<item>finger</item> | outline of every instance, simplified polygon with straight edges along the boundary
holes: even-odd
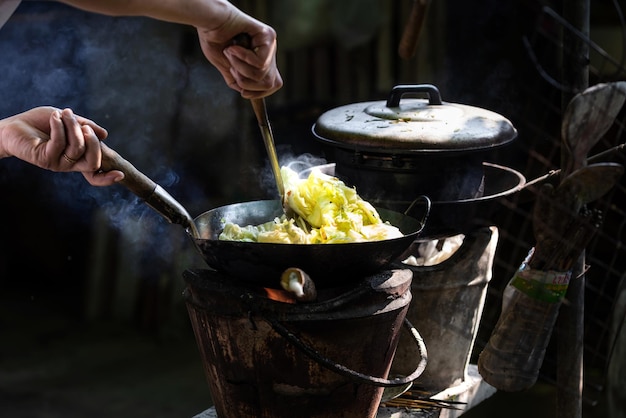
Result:
[[[276,76],[269,76],[262,80],[254,80],[247,78],[240,73],[233,67],[231,67],[231,75],[238,87],[238,90],[243,98],[249,99],[269,96],[279,90],[282,86],[282,79],[278,73]]]
[[[112,185],[120,181],[124,178],[124,172],[116,170],[112,170],[107,172],[98,172],[94,171],[82,172],[83,175],[88,182],[93,186],[101,187],[108,186]]]
[[[255,49],[251,50],[238,46],[231,46],[223,50],[223,52],[229,63],[232,74],[234,68],[239,75],[235,78],[239,81],[248,79],[257,82],[266,78],[271,68],[269,64],[265,65],[263,61],[256,53],[259,49],[259,47],[255,47]]]
[[[95,171],[100,168],[101,164],[102,154],[99,140],[96,134],[90,125],[84,125],[81,127],[85,145],[85,151],[82,157],[80,169],[84,171]]]
[[[269,48],[263,45],[260,45],[249,48],[239,45],[231,45],[222,50],[231,63],[235,60],[240,63],[244,63],[254,68],[266,69],[270,67],[271,61],[271,55],[268,55]]]
[[[224,70],[223,71],[220,67],[218,69],[225,81],[228,86],[232,89],[240,93],[242,92],[242,88],[240,87],[235,79],[231,73],[230,67],[229,67]]]
[[[81,126],[71,109],[66,108],[61,113],[61,117],[65,129],[66,145],[64,150],[65,158],[70,161],[72,160],[77,161],[81,159],[85,151],[85,145],[83,131]]]
[[[228,85],[239,92],[245,98],[255,98],[268,96],[279,90],[282,86],[282,79],[279,74],[270,74],[262,79],[253,79],[248,77],[233,66],[234,67],[230,67],[230,77],[233,81],[233,85]]]
[[[107,138],[108,134],[108,131],[93,121],[87,118],[78,115],[74,115],[79,124],[83,126],[87,125],[92,128],[96,135],[99,140],[103,140]]]
[[[50,135],[49,140],[45,142],[45,151],[48,161],[56,162],[49,166],[56,171],[73,171],[72,168],[75,164],[76,160],[69,156],[66,152],[67,144],[68,144],[65,125],[63,121],[62,111],[56,110],[50,114]]]
[[[50,137],[46,144],[46,148],[51,156],[58,156],[62,153],[65,148],[66,144],[65,134],[65,130],[63,122],[61,118],[61,111],[56,110],[51,113],[49,122],[50,126]]]

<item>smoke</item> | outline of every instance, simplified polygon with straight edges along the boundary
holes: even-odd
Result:
[[[195,30],[142,18],[116,18],[83,12],[55,2],[23,2],[15,15],[0,32],[0,92],[11,99],[0,102],[0,116],[12,115],[40,105],[72,108],[76,113],[91,119],[108,130],[107,144],[167,191],[185,207],[202,205],[206,209],[207,194],[221,200],[236,200],[250,193],[244,184],[233,193],[242,170],[254,171],[261,188],[274,193],[277,187],[269,164],[262,168],[248,163],[242,158],[241,147],[250,146],[242,141],[241,114],[234,111],[237,97],[200,52]],[[40,197],[63,216],[93,231],[106,221],[106,227],[120,232],[127,245],[140,248],[152,258],[171,263],[172,254],[182,246],[193,247],[191,240],[180,225],[172,225],[125,188],[118,185],[104,188],[92,187],[79,173],[51,173],[40,169],[36,181],[41,183]],[[308,154],[296,155],[285,149],[279,151],[280,163],[301,170],[326,163],[324,159]],[[19,169],[2,182],[11,182],[21,175]]]
[[[75,48],[72,24],[64,23],[59,25],[53,36],[43,30],[48,26],[36,21],[29,25],[23,11],[33,7],[27,2],[15,14],[0,31],[0,74],[0,90],[4,99],[0,104],[0,117],[8,116],[38,105],[47,104],[56,104],[60,106],[80,107],[83,95],[81,93],[84,87],[79,76],[77,57],[71,53]]]
[[[183,59],[180,55],[185,28],[141,18],[115,18],[83,12],[56,2],[23,2],[14,15],[0,31],[0,91],[5,100],[0,101],[0,117],[10,116],[40,105],[72,108],[76,113],[91,119],[108,130],[107,144],[165,189],[184,198],[191,193],[203,198],[192,179],[183,190],[180,178],[185,177],[183,164],[174,164],[178,157],[176,139],[181,130],[179,125],[187,122],[179,118],[182,96],[189,85],[190,72],[205,77],[200,93],[211,89],[210,101],[223,102],[225,94],[213,86],[216,72],[210,73],[210,63]],[[122,186],[93,187],[78,173],[54,173],[31,167],[21,161],[2,160],[0,183],[9,185],[37,183],[38,187],[23,197],[44,202],[60,217],[59,222],[77,224],[88,230],[95,228],[94,222],[106,222],[108,228],[120,231],[128,245],[137,245],[156,258],[171,261],[172,252],[189,238],[181,226],[171,224]],[[197,114],[206,115],[212,112],[196,105]],[[212,121],[212,129],[219,129],[223,119]]]
[[[285,145],[286,146],[277,146],[277,152],[279,159],[279,163],[280,167],[286,166],[299,173],[313,167],[326,164],[327,162],[324,158],[307,153],[296,155],[292,153],[289,146]],[[268,159],[259,174],[261,187],[276,198],[278,194],[275,177]]]

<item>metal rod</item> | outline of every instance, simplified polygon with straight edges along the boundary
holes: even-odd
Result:
[[[626,143],[622,143],[606,150],[593,155],[587,158],[586,163],[588,164],[602,161],[602,158],[607,157],[614,153],[619,151],[623,151],[626,147]],[[541,183],[554,177],[561,174],[562,170],[560,169],[554,169],[543,175],[528,181],[527,180],[521,189],[526,189],[538,183]]]
[[[584,273],[585,251],[583,251],[572,269],[572,277],[579,277],[570,282],[566,296],[566,303],[562,305],[557,322],[557,344],[558,358],[557,369],[556,418],[582,418],[584,330],[584,303],[585,277]],[[570,31],[563,31],[563,47],[562,69],[563,84],[572,86],[575,91],[581,92],[589,87],[589,48],[587,43]],[[576,28],[588,39],[590,31],[590,0],[562,0],[563,17]],[[568,153],[568,147],[563,146],[561,154],[561,167],[569,167],[573,170],[580,168],[568,163],[573,159]],[[564,111],[573,96],[572,92],[562,92],[562,108]],[[571,173],[561,172],[561,180]]]
[[[261,132],[272,170],[281,201],[284,201],[285,196],[284,187],[278,158],[272,131],[267,112],[265,101],[262,97],[261,99],[251,99],[252,106]]]

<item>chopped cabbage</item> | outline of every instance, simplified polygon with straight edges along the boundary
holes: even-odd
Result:
[[[307,179],[301,179],[296,172],[287,167],[281,167],[281,175],[284,183],[286,202],[296,214],[295,219],[289,219],[284,215],[271,221],[258,225],[241,226],[228,222],[218,239],[223,240],[274,243],[308,244],[361,242],[391,239],[403,236],[398,228],[382,221],[376,209],[358,195],[355,188],[346,186],[344,182],[335,177],[313,169]]]

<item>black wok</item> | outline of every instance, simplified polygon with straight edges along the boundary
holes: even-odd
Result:
[[[186,210],[162,188],[102,142],[103,158],[101,170],[108,171],[116,169],[126,173],[121,183],[170,222],[184,226],[208,266],[220,272],[263,287],[279,287],[281,272],[290,267],[298,267],[308,273],[318,288],[339,287],[360,281],[366,276],[381,270],[403,256],[423,228],[428,211],[419,220],[411,216],[377,207],[382,219],[399,228],[404,235],[400,238],[360,243],[320,244],[283,244],[224,241],[217,239],[227,221],[241,225],[258,225],[280,216],[284,213],[279,200],[266,200],[237,203],[212,209],[192,219]]]

